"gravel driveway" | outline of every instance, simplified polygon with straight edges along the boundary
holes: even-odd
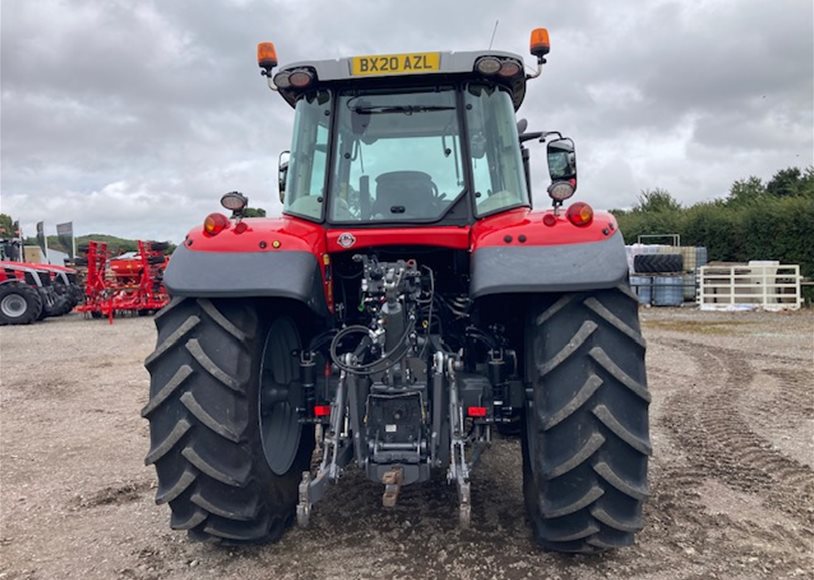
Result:
[[[146,422],[138,415],[147,398],[148,376],[141,363],[154,346],[154,326],[148,318],[119,319],[113,325],[72,315],[24,327],[0,327],[0,514],[0,578],[420,578],[812,578],[814,569],[814,312],[713,314],[681,309],[643,310],[648,353],[653,454],[651,465],[652,498],[646,507],[646,527],[634,547],[598,556],[568,556],[544,553],[534,547],[523,514],[520,449],[517,440],[497,440],[473,477],[473,529],[460,532],[456,527],[455,493],[443,483],[405,488],[394,510],[381,509],[381,488],[351,471],[315,510],[308,530],[292,529],[278,545],[222,548],[188,541],[185,534],[168,529],[168,508],[154,505],[154,472],[142,464],[149,445]]]

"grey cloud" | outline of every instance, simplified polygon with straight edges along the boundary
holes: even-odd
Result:
[[[274,40],[281,62],[411,50],[467,50],[487,47],[495,20],[500,19],[494,47],[526,55],[530,27],[544,25],[551,30],[552,51],[541,79],[531,82],[522,114],[533,128],[562,130],[576,139],[580,166],[580,197],[601,207],[630,206],[643,187],[666,187],[685,204],[724,194],[733,180],[755,174],[765,179],[781,167],[814,165],[812,135],[814,124],[814,6],[804,1],[719,0],[708,2],[566,2],[529,0],[453,3],[419,0],[412,2],[276,2],[237,0],[219,2],[92,0],[2,1],[2,53],[1,184],[3,209],[21,218],[26,228],[43,218],[50,224],[73,218],[78,230],[176,239],[216,207],[220,193],[234,188],[247,192],[255,204],[279,212],[275,182],[276,154],[289,146],[292,117],[289,107],[266,89],[253,60],[256,41]],[[542,146],[533,150],[536,203],[545,204],[546,171]]]

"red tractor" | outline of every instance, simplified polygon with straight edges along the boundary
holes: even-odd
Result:
[[[28,324],[50,316],[60,316],[71,311],[77,305],[77,298],[74,289],[76,272],[68,268],[47,264],[26,263],[10,261],[0,261],[0,325],[11,325]]]
[[[546,29],[535,29],[530,47],[538,68],[528,75],[520,55],[497,51],[418,53],[302,62],[279,68],[272,43],[258,45],[258,62],[270,85],[295,112],[291,151],[280,157],[279,178],[283,217],[244,219],[247,198],[233,191],[220,200],[232,215],[210,214],[176,250],[163,278],[173,300],[157,317],[158,346],[145,362],[151,375],[150,398],[142,413],[150,422],[151,448],[145,460],[158,470],[157,502],[170,504],[172,528],[187,530],[193,538],[251,541],[277,540],[293,520],[304,526],[320,514],[315,505],[349,468],[383,485],[382,505],[395,506],[401,487],[428,481],[439,471],[457,488],[459,525],[470,526],[472,497],[480,492],[469,476],[496,431],[520,435],[526,510],[537,542],[545,549],[568,552],[593,552],[631,544],[642,523],[650,451],[644,341],[639,327],[637,298],[630,290],[623,238],[613,217],[580,202],[562,206],[574,193],[577,181],[574,143],[556,132],[531,132],[514,115],[525,97],[527,81],[539,75],[549,49]],[[528,142],[546,142],[553,208],[532,210]]]

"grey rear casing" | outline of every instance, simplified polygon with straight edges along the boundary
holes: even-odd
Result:
[[[624,242],[621,233],[617,232],[605,241],[551,246],[492,246],[474,250],[471,261],[471,275],[470,294],[474,299],[495,294],[580,291],[614,287],[627,279],[628,271]]]
[[[304,303],[319,316],[327,316],[328,312],[323,288],[321,271],[314,255],[308,252],[297,251],[273,252],[228,252],[192,251],[181,245],[173,254],[164,275],[164,283],[172,296],[219,297],[276,297],[293,299]]]

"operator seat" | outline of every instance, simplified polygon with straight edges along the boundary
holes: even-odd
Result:
[[[437,193],[437,188],[429,174],[418,171],[394,171],[379,175],[376,179],[376,200],[373,205],[372,210],[373,217],[379,215],[385,218],[405,215],[427,218],[434,217]]]

